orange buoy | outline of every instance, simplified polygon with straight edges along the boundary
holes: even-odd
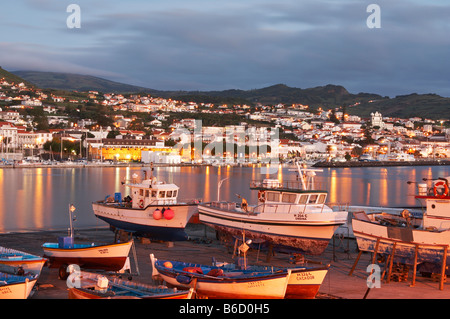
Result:
[[[153,218],[156,220],[158,220],[162,218],[162,214],[160,210],[158,209],[156,209],[153,213]]]
[[[174,216],[174,211],[171,209],[169,208],[165,210],[163,216],[164,214],[164,218],[168,220],[171,220]]]
[[[173,268],[173,266],[171,262],[169,261],[165,261],[167,262],[164,262],[163,266],[167,268]]]
[[[449,192],[449,188],[447,184],[443,181],[440,181],[435,184],[433,190],[435,198],[436,197],[442,198],[448,196]],[[442,188],[443,186],[443,190],[442,193],[440,193],[438,192],[438,188]]]

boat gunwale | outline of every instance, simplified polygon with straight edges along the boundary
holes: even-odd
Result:
[[[291,220],[270,220],[261,221],[250,217],[258,215],[256,214],[247,214],[236,211],[236,212],[219,208],[211,208],[210,206],[206,206],[202,204],[203,205],[199,205],[199,216],[201,217],[202,214],[211,217],[233,221],[237,221],[242,223],[253,224],[267,225],[290,226],[319,226],[317,227],[342,225],[347,222],[347,217],[341,221],[332,221],[328,220],[318,221]],[[220,215],[209,212],[201,211],[200,207],[210,208],[219,211]],[[293,213],[279,213],[279,215],[284,216],[292,214]],[[223,214],[224,213],[229,213],[237,215],[235,216],[230,216]],[[346,211],[339,211],[337,212],[332,212],[335,213],[344,212]]]
[[[156,260],[154,264],[158,272],[162,274],[170,277],[175,278],[180,275],[186,276],[192,279],[196,279],[201,282],[220,283],[243,283],[257,281],[264,281],[282,278],[287,276],[291,273],[291,269],[284,269],[271,273],[256,271],[248,270],[248,275],[244,273],[236,276],[220,276],[216,277],[205,274],[194,273],[175,268],[170,268],[164,267],[162,263],[169,260]],[[185,267],[200,267],[202,266],[213,269],[223,269],[218,267],[204,265],[200,264],[179,262],[174,261],[170,261],[171,263],[175,263],[183,265]],[[263,273],[251,276],[252,273]]]
[[[81,247],[77,248],[75,247],[71,248],[51,247],[45,245],[50,244],[54,244],[58,245],[58,243],[45,243],[41,246],[44,250],[55,251],[69,251],[73,252],[74,251],[91,250],[108,247],[123,246],[132,245],[133,241],[131,239],[130,241],[122,243],[101,244],[97,244],[93,246]],[[82,245],[80,244],[75,244],[78,245]]]
[[[184,202],[173,204],[150,204],[142,208],[136,207],[127,207],[117,202],[106,202],[103,200],[98,200],[100,201],[95,201],[91,203],[106,207],[112,207],[122,209],[144,211],[149,208],[158,207],[163,207],[167,206],[167,207],[188,206],[196,206],[200,204],[198,203],[184,203]]]

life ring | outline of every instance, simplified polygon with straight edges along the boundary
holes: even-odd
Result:
[[[139,202],[139,207],[142,208],[144,207],[144,201],[141,199]]]
[[[447,184],[443,181],[439,181],[434,185],[433,192],[435,197],[443,198],[444,197],[448,196],[449,192],[449,188]],[[443,193],[439,194],[438,192],[438,188],[440,187],[443,186],[444,188],[444,189]]]
[[[258,191],[258,200],[261,202],[265,202],[266,198],[265,200],[265,191],[260,191],[262,190]]]

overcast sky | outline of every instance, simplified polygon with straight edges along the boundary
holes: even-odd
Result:
[[[94,75],[116,81],[162,90],[212,90],[260,88],[280,83],[299,88],[306,88],[331,84],[342,85],[352,93],[366,92],[392,96],[413,93],[433,93],[450,97],[450,1],[402,0],[369,1],[353,0],[193,0],[133,0],[129,1],[107,0],[19,0],[2,2],[0,13],[0,66],[9,71],[26,70],[65,72]],[[66,12],[69,4],[77,4],[80,9],[80,28],[70,28],[66,21],[75,11]],[[377,4],[380,10],[379,20],[366,9],[371,4]],[[367,21],[370,15],[370,21],[379,23],[380,28],[369,28]]]

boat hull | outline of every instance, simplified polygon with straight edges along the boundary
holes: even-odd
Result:
[[[367,221],[353,219],[352,225],[359,249],[363,251],[374,252],[376,248],[378,254],[392,254],[394,243],[395,245],[394,260],[408,264],[414,264],[415,257],[417,252],[417,264],[426,262],[436,264],[442,263],[444,254],[444,247],[450,243],[450,230],[434,232],[420,229],[404,228],[386,226]],[[450,257],[447,257],[446,263],[450,263]]]
[[[194,288],[199,297],[206,297],[212,299],[283,299],[285,295],[288,282],[291,270],[269,273],[250,274],[236,277],[227,275],[218,277],[200,275],[172,268],[163,267],[164,262],[156,261],[152,258],[152,265],[157,272],[159,277],[163,280],[170,286],[178,287],[182,289]],[[198,265],[183,263],[186,267]],[[181,276],[188,281],[180,280]],[[175,264],[178,262],[171,262]]]
[[[44,265],[47,261],[47,259],[39,258],[40,259],[32,260],[0,260],[0,272],[10,272],[18,274],[21,269],[25,274],[30,273],[34,274],[39,275]]]
[[[26,299],[30,296],[31,292],[37,281],[37,275],[32,276],[34,277],[24,278],[18,282],[10,283],[4,285],[0,285],[0,299]],[[2,281],[6,278],[10,277],[12,275],[4,274],[0,274],[0,281]],[[8,278],[4,281],[8,282]]]
[[[244,230],[246,238],[262,240],[267,242],[276,246],[286,247],[308,255],[319,255],[323,253],[326,248],[336,229],[341,225],[345,223],[347,214],[343,212],[344,218],[336,222],[331,213],[329,220],[324,221],[314,220],[309,221],[301,220],[295,220],[295,217],[278,214],[272,214],[274,218],[261,218],[257,215],[246,214],[230,211],[215,209],[206,205],[199,205],[199,216],[201,222],[221,232],[236,236],[241,237]]]
[[[297,269],[293,268],[295,269],[291,269],[291,274],[289,278],[288,284],[285,295],[285,299],[314,299],[316,296],[319,290],[328,271],[328,268],[316,269]]]
[[[45,258],[20,251],[13,249],[4,247],[0,247],[0,272],[4,272],[17,274],[21,272],[25,274],[32,274],[39,275],[44,265],[47,260]]]
[[[157,208],[161,209],[163,206],[149,206],[144,209],[126,208],[116,204],[110,204],[101,202],[97,202],[92,204],[95,216],[109,224],[113,227],[119,229],[134,233],[137,235],[157,240],[174,241],[182,241],[187,239],[187,235],[185,232],[186,225],[197,210],[197,204],[175,205],[169,206],[174,212],[174,217],[170,220],[163,217],[159,219],[153,218],[153,213]]]
[[[83,268],[94,269],[99,269],[113,271],[120,271],[124,266],[132,244],[132,241],[124,243],[92,246],[88,247],[76,248],[58,248],[57,244],[43,244],[44,257],[50,260],[48,264],[49,268],[57,268],[65,265],[76,264]]]
[[[163,287],[150,285],[128,281],[116,278],[107,277],[108,283],[108,288],[103,291],[95,288],[99,276],[104,277],[104,276],[92,273],[84,272],[80,272],[75,279],[74,287],[69,287],[68,292],[69,299],[153,299],[191,299],[194,290],[185,290],[179,291]]]

